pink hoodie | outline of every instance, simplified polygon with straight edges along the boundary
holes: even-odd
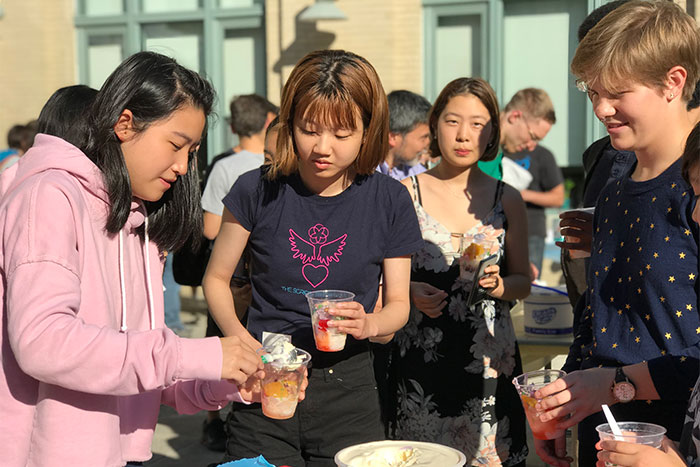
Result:
[[[155,244],[142,240],[135,230],[144,223],[143,204],[134,202],[129,218],[120,235],[107,235],[104,228],[109,206],[100,170],[78,149],[57,137],[37,135],[34,147],[0,177],[0,275],[0,292],[4,297],[0,325],[2,368],[0,375],[0,463],[6,467],[44,466],[122,466],[128,461],[147,461],[151,456],[150,447],[161,403],[173,406],[182,413],[219,409],[230,400],[241,400],[235,385],[221,380],[222,348],[218,338],[181,339],[163,325],[162,262]]]

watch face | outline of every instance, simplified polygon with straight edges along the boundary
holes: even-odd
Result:
[[[636,391],[633,385],[627,382],[620,382],[615,384],[614,389],[614,396],[621,402],[628,402],[634,399]]]

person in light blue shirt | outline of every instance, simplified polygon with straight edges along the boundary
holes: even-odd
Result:
[[[390,117],[389,150],[385,159],[378,167],[378,171],[395,179],[400,180],[425,171],[426,167],[420,163],[420,158],[428,149],[430,141],[430,132],[427,122],[431,105],[429,101],[422,96],[406,90],[397,90],[387,95]]]

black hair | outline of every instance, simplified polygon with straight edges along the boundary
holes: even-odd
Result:
[[[90,113],[90,128],[88,140],[82,149],[102,172],[110,203],[110,212],[104,229],[113,234],[119,232],[128,219],[133,196],[128,173],[121,148],[121,142],[115,133],[114,128],[123,111],[128,108],[133,115],[134,131],[143,132],[153,123],[170,117],[172,113],[187,106],[201,109],[206,117],[211,113],[215,98],[215,93],[210,83],[195,72],[185,68],[169,57],[153,52],[138,52],[122,62],[108,78],[97,94]],[[182,246],[188,238],[199,239],[203,228],[196,153],[189,156],[187,173],[179,177],[158,202],[145,202],[149,220],[149,235],[161,250],[175,250]],[[202,137],[206,135],[206,124]]]
[[[230,102],[231,122],[231,127],[233,132],[242,137],[249,137],[262,131],[269,113],[277,115],[280,109],[263,97],[255,94],[237,96]]]
[[[75,85],[60,88],[52,94],[42,108],[37,121],[37,131],[46,134],[58,137],[78,147],[83,146],[88,134],[88,124],[87,113],[98,91],[86,85]]]
[[[419,123],[428,124],[428,116],[431,106],[430,102],[424,97],[410,91],[404,90],[391,91],[387,96],[389,109],[389,132],[396,133],[404,135],[412,131]]]
[[[578,41],[581,42],[587,33],[604,17],[609,13],[631,0],[616,0],[605,4],[593,10],[583,21],[580,25],[577,32]]]
[[[266,139],[267,137],[271,131],[275,130],[275,128],[273,128],[279,124],[279,115],[277,115],[270,123],[266,129],[265,136]]]
[[[682,177],[690,184],[690,173],[691,171],[700,167],[700,123],[697,123],[687,138],[682,158]]]

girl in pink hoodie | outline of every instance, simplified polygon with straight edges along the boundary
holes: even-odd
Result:
[[[200,236],[202,228],[195,155],[203,136],[215,94],[207,80],[160,54],[141,52],[129,58],[114,71],[97,95],[91,111],[88,136],[82,150],[59,138],[42,133],[14,170],[2,174],[0,210],[0,292],[4,298],[0,310],[0,439],[2,466],[117,466],[149,460],[151,442],[161,403],[171,405],[182,413],[219,409],[230,400],[243,401],[237,387],[263,367],[255,352],[236,338],[181,339],[164,326],[162,271],[164,252],[180,247],[190,235]]]

